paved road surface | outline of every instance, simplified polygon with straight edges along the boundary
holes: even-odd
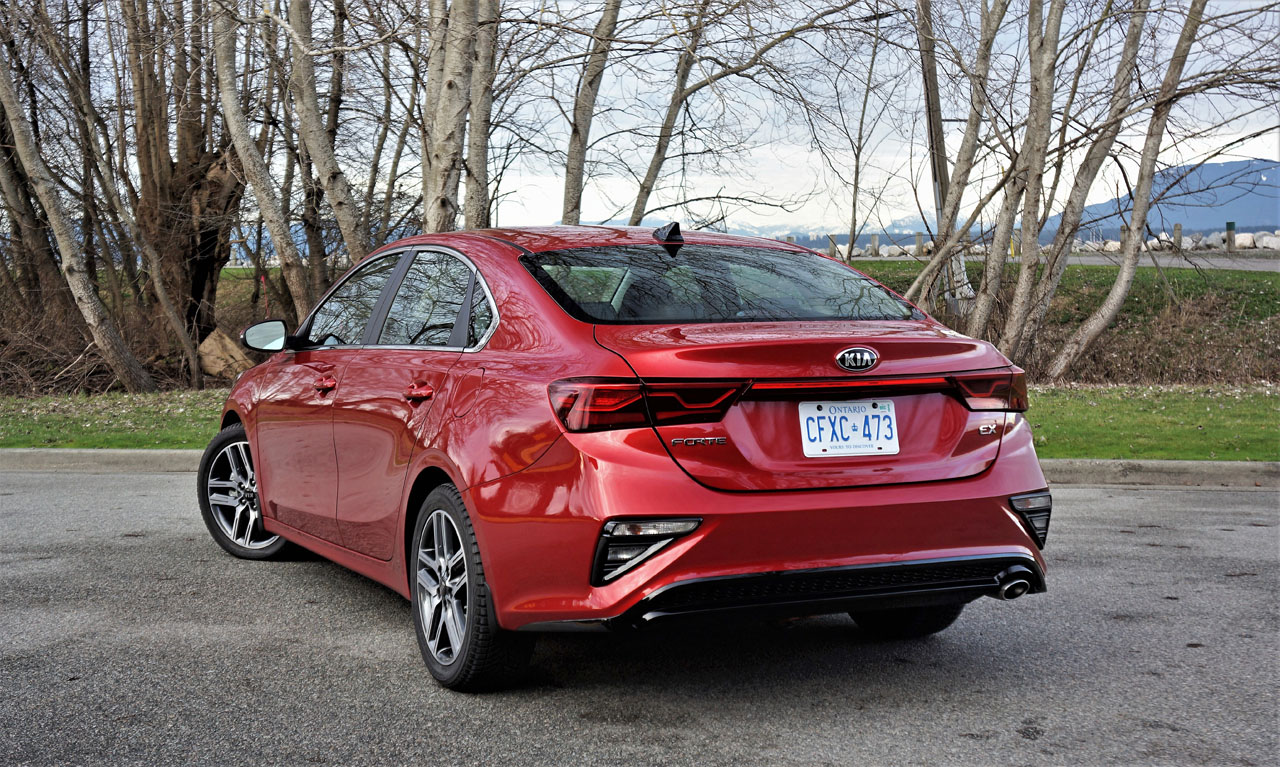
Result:
[[[884,644],[865,641],[847,619],[812,619],[793,625],[694,634],[564,635],[542,641],[531,678],[521,689],[477,698],[436,689],[420,663],[405,601],[381,587],[304,553],[284,562],[250,563],[228,558],[209,539],[194,511],[192,475],[0,474],[0,763],[475,763],[511,765],[559,763],[772,764],[1277,764],[1278,601],[1279,516],[1276,490],[1061,488],[1050,539],[1050,593],[1007,604],[986,599],[972,605],[954,628],[930,640]]]

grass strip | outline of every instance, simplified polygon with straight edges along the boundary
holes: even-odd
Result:
[[[1280,387],[1263,385],[1248,387],[1170,386],[1085,386],[1033,387],[1028,418],[1033,426],[1038,454],[1045,458],[1159,459],[1280,461]],[[202,448],[216,432],[226,389],[195,392],[180,391],[143,395],[113,394],[90,396],[24,398],[0,397],[0,447],[125,448]]]

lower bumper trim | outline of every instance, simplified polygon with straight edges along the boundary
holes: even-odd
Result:
[[[607,619],[530,624],[521,630],[571,630],[626,629],[690,618],[727,618],[735,616],[799,616],[972,601],[983,596],[997,596],[1000,585],[998,576],[1012,565],[1024,565],[1034,574],[1030,594],[1046,591],[1044,573],[1031,556],[1003,554],[746,574],[687,580],[670,584],[652,593],[623,614]]]

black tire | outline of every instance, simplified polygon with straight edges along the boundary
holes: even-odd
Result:
[[[435,489],[427,496],[418,512],[407,563],[412,585],[412,610],[415,631],[424,662],[433,677],[444,687],[461,692],[489,691],[509,686],[521,677],[528,664],[535,643],[532,636],[503,630],[498,623],[494,606],[487,584],[473,528],[459,493],[454,486],[446,484]],[[449,637],[445,614],[457,615],[463,594],[461,638],[455,647]],[[453,567],[439,565],[459,550],[466,567],[465,573],[459,575]],[[424,565],[423,550],[425,538],[429,560],[432,552],[438,557],[436,566]],[[448,581],[465,577],[465,588],[459,586],[449,594]],[[442,511],[452,523],[451,528],[433,517]],[[434,573],[443,569],[446,578],[435,578]],[[443,529],[444,544],[436,545]],[[450,542],[456,542],[459,548],[452,550]],[[450,598],[453,605],[447,609],[445,603]],[[437,588],[427,583],[440,583]]]
[[[228,553],[239,558],[258,560],[268,559],[278,554],[287,544],[286,540],[262,529],[260,505],[257,495],[256,474],[253,469],[253,460],[243,426],[237,423],[224,428],[211,440],[200,462],[197,485],[198,500],[203,520],[215,542]],[[214,503],[214,497],[225,497],[237,503]],[[210,482],[220,486],[211,488]]]
[[[863,632],[877,639],[890,640],[898,640],[920,638],[937,633],[947,628],[957,620],[965,605],[961,603],[934,606],[899,608],[860,612],[851,612],[850,616]]]

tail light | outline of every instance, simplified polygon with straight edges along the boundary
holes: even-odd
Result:
[[[1029,406],[1025,374],[1020,368],[1009,370],[963,374],[952,376],[966,406],[972,411],[1005,411],[1022,412],[1027,410]]]
[[[584,432],[647,426],[719,422],[745,388],[745,383],[730,382],[662,383],[647,384],[631,379],[578,378],[553,382],[548,388],[551,405],[565,429],[571,432]]]

